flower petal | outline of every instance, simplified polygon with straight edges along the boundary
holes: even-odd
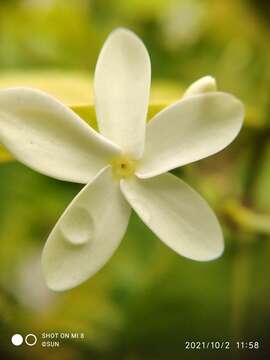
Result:
[[[147,126],[145,152],[138,169],[137,174],[140,178],[146,178],[154,176],[183,165],[193,162],[211,155],[223,149],[236,137],[240,130],[243,122],[243,106],[241,102],[231,95],[220,92],[210,92],[205,94],[189,96],[162,111],[153,118]]]
[[[127,227],[130,213],[130,208],[120,191],[119,187],[119,183],[112,178],[111,168],[107,167],[100,172],[90,184],[86,185],[83,189],[71,203],[61,217],[54,228],[47,241],[42,256],[42,263],[44,275],[49,288],[56,291],[62,291],[74,287],[86,280],[97,272],[108,260],[112,255],[118,246],[124,234]]]
[[[96,67],[94,81],[94,90],[96,110],[99,128],[101,133],[120,146],[124,152],[129,153],[137,159],[142,155],[144,145],[145,127],[151,77],[151,68],[149,56],[145,47],[140,39],[133,32],[123,29],[117,29],[111,33],[104,45],[99,56]]]
[[[210,76],[204,76],[191,84],[185,92],[183,96],[184,97],[186,97],[199,94],[208,92],[212,92],[217,91],[216,79]]]
[[[216,217],[206,202],[193,190],[188,185],[178,178],[168,173],[149,179],[139,179],[135,178],[131,180],[121,180],[121,189],[130,204],[145,223],[162,241],[178,253],[188,258],[201,261],[205,261],[214,259],[221,255],[224,249],[222,232]]]
[[[40,91],[28,88],[12,88],[0,91],[0,142],[20,161],[31,168],[44,174],[58,179],[82,183],[87,183],[95,176],[98,171],[104,167],[113,156],[120,151],[117,146],[108,141],[92,129],[81,119],[73,112],[64,105],[54,98]]]

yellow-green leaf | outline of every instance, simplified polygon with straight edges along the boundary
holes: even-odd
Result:
[[[0,74],[0,89],[11,87],[22,86],[30,87],[42,90],[54,96],[73,110],[91,126],[97,130],[97,125],[93,101],[92,83],[90,74],[71,72],[68,73],[60,71],[52,71],[32,72],[17,72]],[[150,118],[162,109],[180,98],[183,91],[180,86],[174,83],[163,81],[156,81],[153,85],[151,91],[150,102],[148,114],[148,118]],[[0,145],[0,162],[12,160],[12,156]]]

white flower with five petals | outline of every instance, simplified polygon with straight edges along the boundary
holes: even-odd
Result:
[[[51,289],[60,291],[75,287],[97,272],[108,260],[116,250],[126,230],[132,208],[149,228],[166,244],[179,254],[192,259],[202,261],[212,260],[220,256],[224,247],[222,232],[216,217],[205,201],[183,181],[168,172],[173,169],[209,156],[223,149],[237,136],[243,121],[243,104],[231,95],[216,91],[215,79],[206,76],[190,86],[182,99],[160,112],[146,125],[151,73],[150,60],[146,49],[140,39],[129,30],[118,29],[109,36],[102,49],[96,67],[94,81],[95,106],[100,134],[91,128],[71,110],[52,97],[40,91],[26,88],[11,88],[0,91],[0,141],[17,159],[34,170],[57,179],[87,184],[74,199],[57,222],[46,243],[42,256],[43,271],[47,284]]]

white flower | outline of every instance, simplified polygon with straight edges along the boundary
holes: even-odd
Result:
[[[146,125],[151,72],[150,61],[147,51],[137,36],[125,29],[118,29],[109,36],[99,56],[94,77],[94,89],[96,110],[100,134],[91,128],[73,112],[58,101],[43,92],[26,88],[13,88],[0,91],[0,138],[5,147],[20,161],[31,168],[44,174],[62,180],[87,184],[66,209],[49,236],[42,255],[43,270],[47,284],[51,289],[60,291],[71,288],[83,282],[99,270],[110,258],[118,246],[126,230],[132,207],[148,227],[166,244],[179,254],[192,259],[203,261],[214,259],[221,255],[224,246],[222,232],[216,217],[205,201],[183,181],[168,172],[173,169],[209,156],[223,149],[235,138],[241,127],[243,119],[243,107],[240,101],[228,94],[216,91],[215,79],[208,77],[202,78],[191,86],[182,99],[159,113]]]

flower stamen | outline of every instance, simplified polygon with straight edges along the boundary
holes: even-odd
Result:
[[[128,155],[121,155],[112,159],[110,163],[112,167],[112,172],[114,176],[118,181],[122,178],[126,178],[125,179],[130,177],[133,176],[137,166],[137,160],[135,160]]]

